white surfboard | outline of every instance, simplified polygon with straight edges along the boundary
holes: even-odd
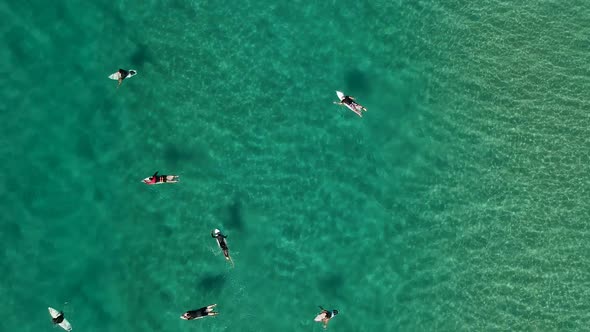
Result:
[[[319,322],[321,322],[323,318],[324,319],[325,318],[325,314],[323,313],[318,314],[315,318],[314,321]]]
[[[62,322],[58,324],[61,327],[65,330],[67,331],[71,331],[72,329],[71,324],[64,318]],[[52,318],[56,318],[59,317],[60,313],[60,312],[53,308],[49,307],[48,308],[49,313]]]
[[[121,75],[118,71],[108,76],[108,78],[112,79],[113,80],[120,80],[118,79],[122,76]],[[129,74],[125,79],[131,78],[137,74],[137,71],[132,69],[127,71],[129,72]]]
[[[343,100],[345,95],[344,94],[344,93],[340,91],[336,91],[336,93],[340,101],[342,101]]]

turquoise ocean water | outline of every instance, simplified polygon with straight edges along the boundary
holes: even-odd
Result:
[[[0,268],[0,296],[3,300],[2,331],[53,331],[46,307],[62,308],[76,331],[322,331],[321,325],[312,321],[320,305],[341,311],[328,327],[329,331],[584,331],[590,322],[589,168],[590,4],[586,1],[304,1],[264,2],[147,1],[7,1],[0,3],[2,82],[0,148],[3,167]],[[363,119],[334,104],[336,89],[350,93],[369,109]],[[179,319],[181,312],[217,302],[219,317],[187,322]],[[227,234],[235,269],[225,262],[209,232],[218,226]],[[181,175],[180,184],[149,187],[139,181],[155,172]],[[119,87],[106,77],[119,68],[136,69],[140,73]]]

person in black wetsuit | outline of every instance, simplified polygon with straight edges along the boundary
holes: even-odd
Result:
[[[362,112],[368,110],[363,106],[361,105],[356,102],[354,97],[341,94],[343,95],[341,100],[337,102],[334,102],[335,104],[348,106],[347,107],[358,115],[362,117]]]
[[[133,70],[128,71],[123,69],[119,69],[118,71],[119,75],[118,82],[120,86],[122,82],[122,81],[126,78],[131,75],[131,76],[135,75],[136,72]]]
[[[327,327],[329,320],[339,313],[338,310],[327,310],[320,306],[321,311],[318,315],[318,316],[320,319],[320,320],[324,325],[324,329],[327,328]]]
[[[356,108],[361,110],[366,111],[366,108],[355,101],[354,97],[348,96],[344,96],[340,103],[343,104]]]
[[[62,311],[60,311],[58,316],[54,318],[52,318],[52,319],[53,324],[57,324],[55,325],[62,323],[64,319],[64,316]]]
[[[229,253],[229,249],[225,240],[226,237],[227,239],[227,236],[222,234],[220,230],[216,229],[211,232],[211,236],[216,239],[219,246],[222,249],[223,253],[227,260],[231,260]]]
[[[119,69],[118,71],[120,75],[120,80],[124,80],[129,74],[129,72],[128,71],[123,69]]]
[[[143,180],[143,182],[147,184],[168,183],[174,183],[178,182],[179,178],[179,176],[173,175],[158,175],[158,172],[155,172],[154,175],[148,178]]]
[[[353,98],[354,97],[348,96],[344,96],[344,97],[341,101],[341,103],[348,105],[352,105],[356,104]]]
[[[213,304],[202,308],[185,312],[180,318],[186,320],[190,320],[199,319],[208,316],[215,316],[219,313],[214,311],[213,311],[216,305],[217,304]]]
[[[154,175],[143,181],[147,184],[154,184],[162,182],[166,182],[167,176],[158,176],[158,172],[155,172]]]

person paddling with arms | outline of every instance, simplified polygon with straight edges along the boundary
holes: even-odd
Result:
[[[334,310],[327,310],[325,309],[321,306],[318,307],[322,310],[321,311],[315,318],[314,321],[318,322],[322,322],[324,326],[324,329],[326,329],[328,324],[330,320],[331,319],[339,313],[338,310],[332,309]]]
[[[227,236],[221,233],[222,232],[218,229],[214,229],[211,233],[211,237],[215,238],[219,247],[222,251],[226,260],[230,262],[233,268],[234,264],[229,253],[229,249],[226,240]]]
[[[338,102],[334,102],[334,104],[342,105],[347,107],[349,109],[355,113],[360,117],[362,117],[363,113],[361,112],[366,112],[367,110],[365,107],[359,104],[355,101],[354,97],[346,95],[345,94],[339,91],[335,91],[340,101]]]
[[[138,71],[134,70],[130,70],[120,69],[118,71],[110,75],[109,78],[118,81],[118,88],[122,83],[122,81],[128,78],[130,78],[136,75]]]

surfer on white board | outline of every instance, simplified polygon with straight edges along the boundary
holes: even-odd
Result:
[[[327,328],[328,323],[330,319],[337,315],[339,313],[338,310],[332,309],[334,310],[327,310],[320,306],[318,307],[322,310],[321,311],[315,318],[314,321],[318,322],[322,322],[324,325],[324,329]]]
[[[53,324],[57,325],[63,322],[64,320],[64,318],[63,311],[60,311],[58,316],[52,319]]]
[[[361,105],[356,102],[354,97],[346,95],[339,91],[337,91],[337,94],[340,100],[339,102],[333,102],[336,104],[345,106],[354,112],[361,117],[362,117],[362,111],[366,112],[368,110],[363,106]]]
[[[218,315],[218,312],[215,312],[214,309],[217,304],[213,304],[202,308],[185,312],[180,318],[186,320],[191,320],[198,319],[209,316],[214,316]]]
[[[229,254],[229,251],[226,240],[227,236],[222,234],[220,230],[219,229],[215,229],[211,232],[211,236],[217,240],[218,245],[222,250],[225,257],[228,261],[232,262],[231,258]]]
[[[72,330],[72,326],[64,316],[63,312],[55,309],[51,307],[47,307],[50,315],[52,319],[53,324],[60,326],[62,328],[67,331],[71,331]]]
[[[137,71],[133,70],[128,70],[120,69],[114,74],[113,74],[118,81],[118,85],[120,86],[123,80],[127,78],[127,77],[131,77],[135,75]]]
[[[149,185],[165,183],[174,183],[178,182],[179,176],[173,175],[158,175],[158,172],[155,172],[154,175],[143,180],[144,183]]]

